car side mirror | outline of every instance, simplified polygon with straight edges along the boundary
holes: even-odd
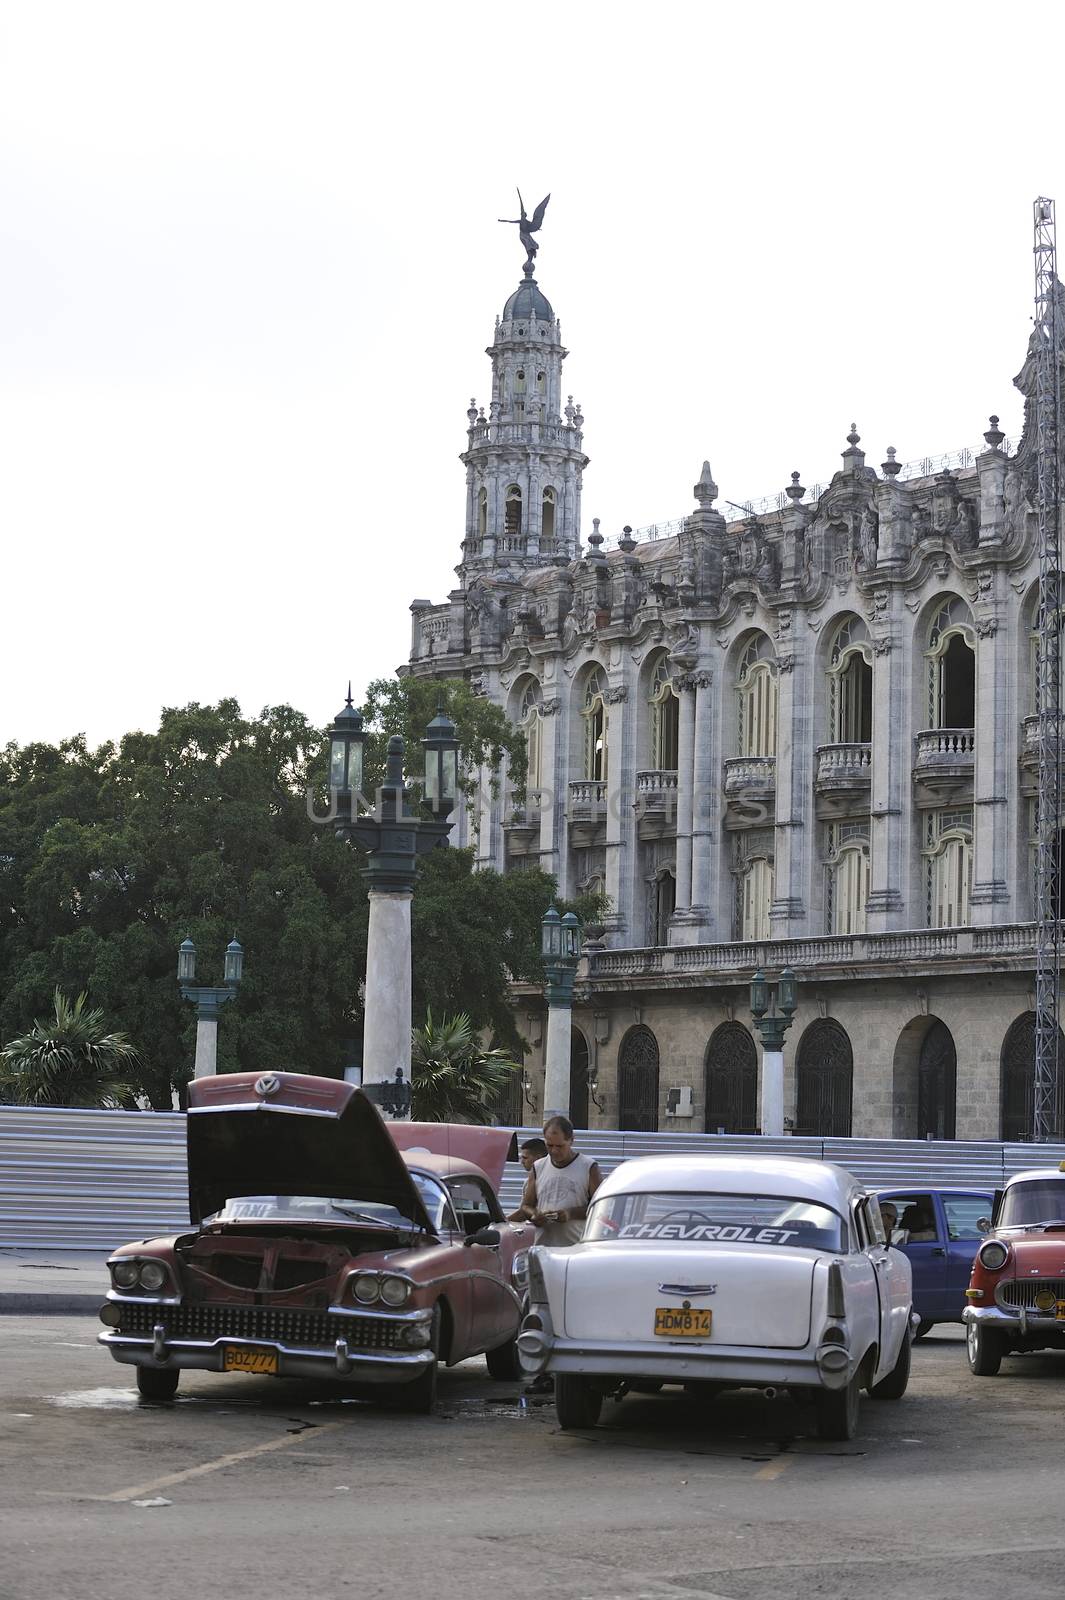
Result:
[[[501,1241],[500,1233],[497,1228],[485,1227],[465,1237],[463,1241],[464,1247],[479,1245],[486,1247],[498,1247]]]
[[[991,1219],[987,1217],[982,1217],[977,1220],[976,1227],[981,1234],[985,1234],[991,1231]]]

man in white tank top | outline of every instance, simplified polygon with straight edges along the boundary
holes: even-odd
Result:
[[[544,1125],[544,1138],[548,1153],[535,1162],[526,1183],[519,1212],[514,1215],[531,1220],[538,1230],[536,1242],[543,1245],[568,1246],[577,1243],[581,1238],[589,1202],[602,1181],[602,1176],[595,1160],[573,1150],[573,1126],[567,1118],[555,1114]]]

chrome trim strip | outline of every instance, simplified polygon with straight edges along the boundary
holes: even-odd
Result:
[[[163,1359],[173,1358],[184,1352],[216,1352],[223,1346],[271,1349],[284,1356],[322,1360],[327,1365],[335,1365],[335,1345],[316,1347],[295,1347],[264,1339],[247,1339],[225,1337],[209,1341],[182,1339],[167,1342]],[[424,1365],[431,1353],[424,1350],[397,1350],[385,1354],[357,1349],[348,1350],[353,1363],[382,1367]],[[112,1349],[125,1349],[147,1353],[153,1352],[153,1338],[124,1335],[106,1331],[97,1335],[97,1341]]]
[[[329,1118],[339,1120],[337,1112],[312,1108],[288,1106],[265,1101],[220,1104],[213,1105],[189,1107],[186,1115],[211,1114],[251,1111],[262,1111],[286,1114]]]

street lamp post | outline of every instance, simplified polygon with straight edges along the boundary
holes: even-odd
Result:
[[[555,1113],[569,1116],[571,1085],[572,1003],[577,964],[580,956],[580,929],[577,917],[571,911],[561,916],[553,905],[542,918],[542,954],[545,977],[545,996],[548,1006],[544,1098],[545,1117]]]
[[[432,814],[430,819],[411,808],[411,794],[403,775],[404,741],[396,735],[388,741],[385,776],[372,811],[360,811],[364,748],[367,736],[359,712],[353,707],[349,688],[346,704],[336,718],[330,736],[330,786],[335,798],[335,833],[366,850],[369,911],[365,989],[362,1087],[386,1116],[409,1119],[411,1098],[411,905],[419,855],[446,843],[458,789],[458,741],[454,724],[440,709],[428,726],[423,744],[425,749],[424,803]]]
[[[196,950],[192,938],[186,938],[179,948],[177,974],[182,998],[195,1003],[197,1010],[197,1030],[194,1075],[198,1077],[217,1073],[217,1040],[218,1020],[222,1006],[234,999],[242,977],[243,949],[234,937],[227,947],[224,960],[224,980],[222,986],[195,986]]]
[[[762,1043],[761,1131],[763,1135],[782,1136],[784,1132],[783,1099],[783,1041],[797,1008],[797,986],[793,970],[784,968],[773,992],[760,968],[755,972],[750,985],[750,1007]]]

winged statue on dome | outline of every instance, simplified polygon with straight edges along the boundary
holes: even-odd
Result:
[[[521,217],[514,219],[497,219],[501,222],[519,226],[519,236],[527,254],[524,270],[530,277],[533,270],[535,257],[539,248],[538,243],[533,236],[540,230],[548,203],[550,199],[550,194],[546,195],[535,209],[531,218],[527,215],[519,188],[518,193]]]

